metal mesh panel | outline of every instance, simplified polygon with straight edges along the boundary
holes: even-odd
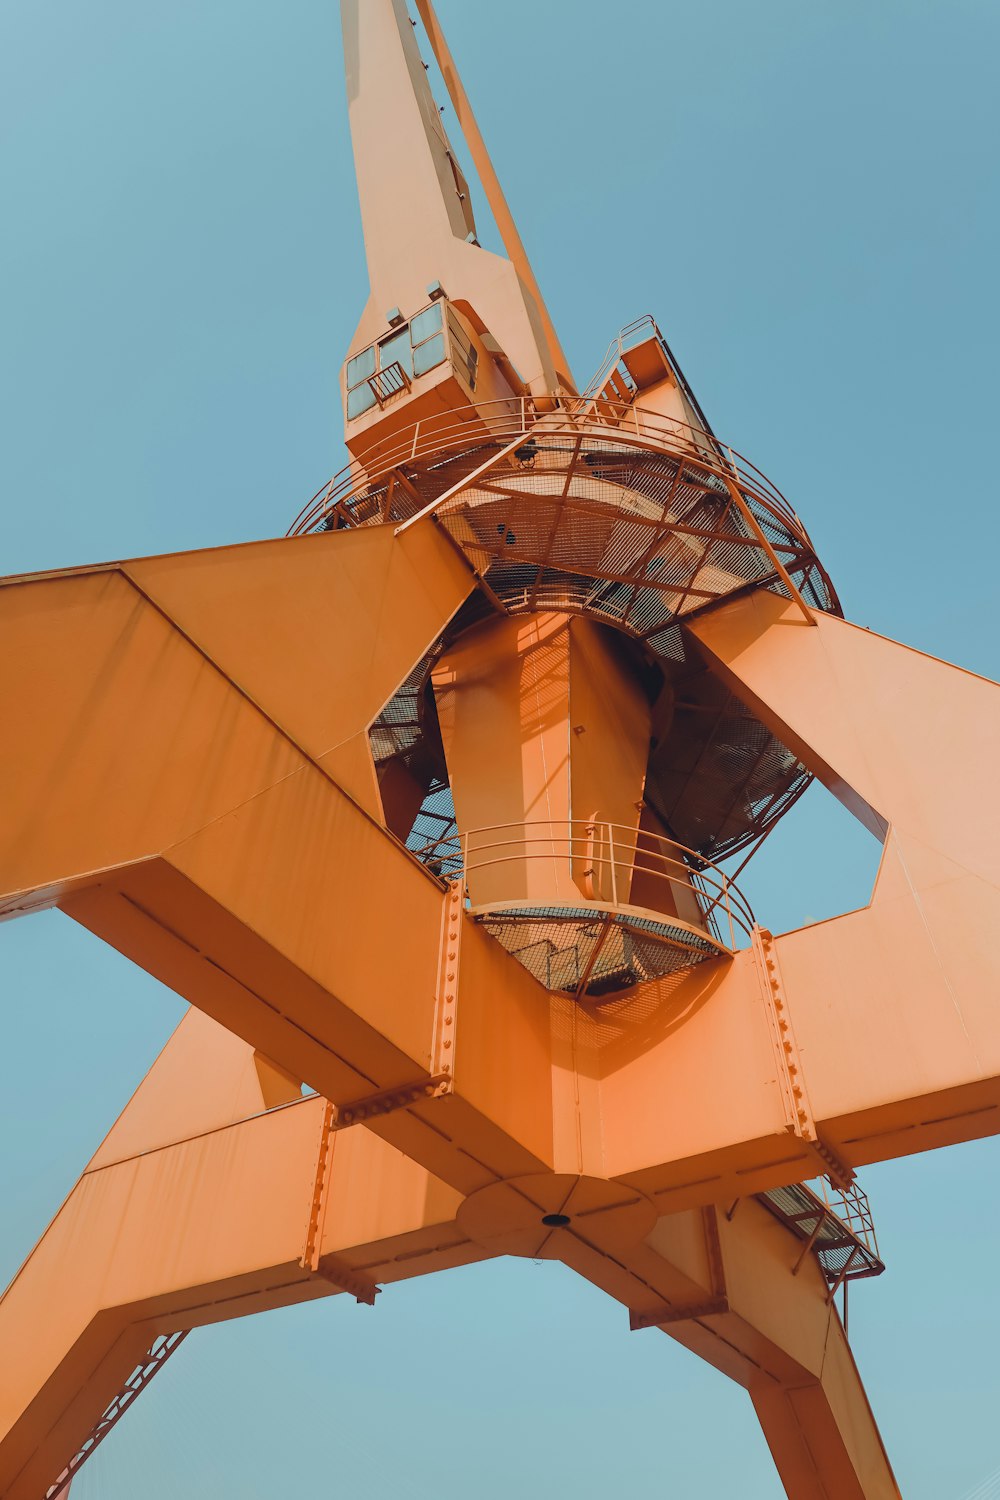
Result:
[[[422,730],[419,715],[419,701],[423,693],[428,668],[425,659],[420,660],[394,695],[383,708],[371,727],[369,737],[373,758],[377,766],[392,757],[410,751],[422,736]]]
[[[773,512],[761,497],[694,462],[589,437],[577,443],[529,441],[446,502],[438,514],[460,544],[471,545],[492,564],[502,564],[506,555],[597,577],[628,577],[632,582],[684,588],[686,610],[754,581],[775,580],[774,564],[736,499],[736,495],[792,574],[808,585],[819,607],[831,608],[833,596],[824,588],[804,534],[795,534],[786,517]]]
[[[774,581],[774,565],[743,512],[745,508],[815,607],[835,610],[837,602],[805,536],[784,504],[768,494],[765,481],[759,494],[729,470],[718,448],[706,448],[704,457],[684,456],[586,430],[580,433],[545,430],[543,418],[519,445],[445,503],[440,513],[460,545],[471,547],[491,565],[501,564],[506,553],[577,573],[629,575],[641,582],[646,562],[658,562],[664,582],[686,586],[685,610],[754,580]],[[402,521],[461,485],[503,450],[500,440],[484,440],[464,448],[453,442],[442,453],[422,452],[371,484],[337,496],[312,524],[323,528]],[[671,557],[649,551],[648,527],[666,528],[673,540]]]
[[[808,1184],[798,1183],[770,1190],[758,1196],[759,1201],[800,1239],[810,1244],[828,1281],[833,1285],[841,1279],[852,1280],[881,1274],[886,1269],[879,1255],[868,1198],[856,1184],[844,1193],[820,1180],[817,1192]]]
[[[707,672],[690,679],[676,703],[672,731],[651,754],[648,779],[658,810],[679,841],[714,859],[741,846],[749,829],[767,828],[808,781],[808,773],[792,752],[780,743],[755,716]]]
[[[476,920],[548,990],[594,997],[616,995],[639,984],[684,970],[709,958],[718,958],[724,950],[689,929],[608,910],[555,907],[525,907],[476,913]]]

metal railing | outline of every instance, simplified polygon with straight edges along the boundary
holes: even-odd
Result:
[[[581,393],[581,399],[588,400],[599,395],[622,359],[624,354],[647,338],[653,337],[662,343],[662,336],[655,320],[649,313],[641,316],[623,327],[609,345],[598,369]]]
[[[830,1210],[867,1249],[874,1258],[879,1259],[878,1246],[873,1217],[867,1195],[856,1182],[847,1188],[836,1187],[827,1177],[820,1177],[807,1185],[817,1197],[821,1198]]]
[[[401,364],[397,360],[367,377],[367,383],[381,409],[391,400],[409,390],[411,384],[409,376]]]
[[[826,1176],[806,1182],[793,1183],[757,1194],[757,1200],[802,1242],[802,1248],[791,1273],[796,1275],[810,1252],[814,1253],[830,1287],[828,1302],[846,1281],[881,1275],[885,1268],[879,1253],[872,1214],[867,1196],[857,1183],[846,1189],[837,1188]]]
[[[678,385],[683,393],[702,428],[715,448],[722,452],[722,447],[715,435],[678,361],[655,319],[648,313],[625,325],[609,346],[603,362],[583,393],[586,398],[598,394],[611,383],[615,374],[621,384],[623,371],[627,372],[626,384],[631,386],[633,382],[624,356],[647,338],[655,338]]]
[[[756,921],[748,901],[722,870],[693,851],[661,835],[604,820],[572,820],[568,822],[537,820],[531,822],[502,824],[451,834],[412,850],[419,859],[446,879],[461,879],[469,896],[469,882],[487,871],[545,862],[556,877],[568,878],[584,900],[618,908],[630,906],[636,877],[652,883],[638,904],[642,909],[706,932],[732,952],[749,940]],[[567,904],[565,884],[558,898],[544,903],[547,907]],[[692,902],[699,918],[694,923],[683,915]]]
[[[379,443],[337,473],[310,498],[289,529],[289,535],[302,535],[338,515],[344,525],[354,524],[347,502],[388,482],[394,471],[428,463],[489,445],[509,445],[521,437],[577,440],[583,433],[596,441],[623,442],[673,457],[728,484],[735,480],[746,497],[755,501],[808,546],[809,537],[789,501],[747,458],[720,442],[705,429],[649,411],[636,404],[589,397],[548,397],[537,404],[531,397],[511,397],[433,415]]]

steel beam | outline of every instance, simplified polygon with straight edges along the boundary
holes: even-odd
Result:
[[[338,1133],[318,1203],[312,1198],[327,1103],[319,1097],[301,1097],[265,1112],[251,1048],[194,1010],[189,1013],[0,1302],[0,1347],[17,1355],[0,1360],[0,1492],[9,1500],[37,1500],[56,1479],[157,1335],[345,1291],[364,1301],[378,1284],[476,1260],[484,1253],[455,1226],[460,1195],[363,1127]],[[315,1213],[315,1257],[306,1254]]]
[[[11,582],[0,590],[0,621],[6,637],[0,691],[17,731],[0,746],[0,771],[16,815],[5,824],[0,852],[0,911],[7,916],[56,904],[336,1104],[430,1080],[446,891],[338,781],[328,759],[360,734],[467,593],[472,581],[433,528],[394,538],[386,531],[303,539],[298,542],[236,548]],[[533,981],[478,929],[469,929],[459,984],[466,1077],[471,1090],[415,1105],[380,1128],[464,1190],[546,1161],[551,1137],[548,1024]],[[511,1098],[497,1069],[482,1062],[516,1056],[521,1077],[532,1080],[528,1112]]]

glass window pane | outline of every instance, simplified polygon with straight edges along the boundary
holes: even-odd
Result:
[[[462,347],[467,347],[468,343],[467,337],[464,331],[453,312],[449,308],[448,322],[448,326],[452,343],[461,343]]]
[[[466,334],[453,316],[449,314],[449,326],[452,349],[452,358],[457,367],[465,373],[467,369],[470,386],[474,385],[476,365],[478,360],[477,352]]]
[[[415,377],[419,376],[443,362],[445,358],[445,349],[444,336],[443,332],[426,341],[414,350],[413,359]]]
[[[364,383],[349,391],[347,398],[347,415],[349,419],[356,417],[375,405],[376,399],[372,390],[368,384]]]
[[[411,342],[414,347],[430,337],[442,327],[442,312],[440,303],[434,303],[412,319],[410,327],[411,331]]]
[[[409,329],[405,328],[399,333],[379,344],[379,368],[383,370],[390,364],[398,362],[408,374],[412,374],[410,351]]]
[[[349,388],[357,385],[375,372],[375,350],[372,346],[350,360],[347,366],[347,383]]]

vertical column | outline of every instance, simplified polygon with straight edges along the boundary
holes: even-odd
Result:
[[[469,889],[475,905],[506,901],[570,905],[586,900],[628,904],[650,736],[650,708],[643,689],[612,635],[589,621],[554,613],[492,621],[470,633],[440,660],[432,678],[460,833],[469,839]]]

